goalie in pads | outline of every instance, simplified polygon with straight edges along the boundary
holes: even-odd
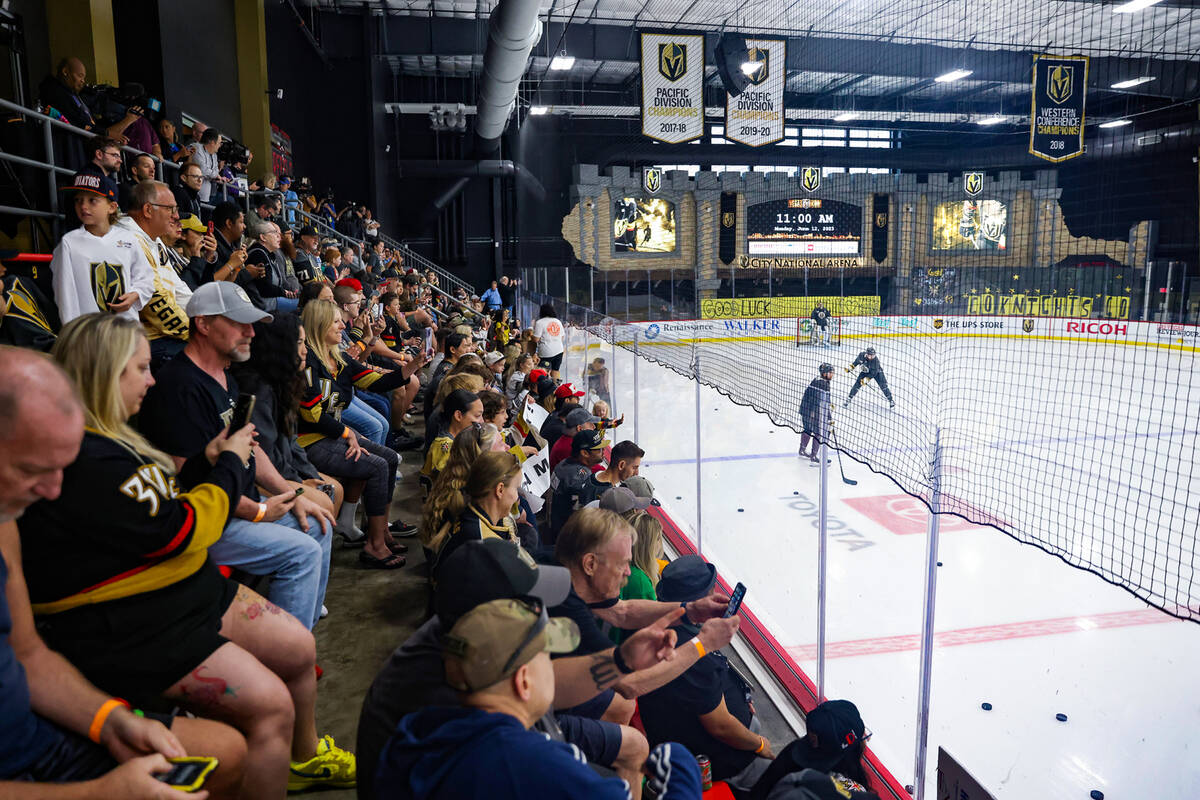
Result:
[[[822,303],[818,302],[814,308],[810,316],[812,323],[814,343],[823,346],[830,346],[830,329],[829,325],[831,316],[829,312]]]

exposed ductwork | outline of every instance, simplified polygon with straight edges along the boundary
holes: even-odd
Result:
[[[520,165],[510,160],[444,160],[440,161],[402,160],[397,163],[400,177],[451,177],[456,179],[433,200],[433,213],[440,212],[465,186],[472,177],[515,177],[520,186],[533,194],[535,200],[540,203],[545,200],[545,189],[534,175]]]
[[[480,156],[489,155],[495,151],[513,107],[520,81],[526,71],[530,54],[541,34],[541,24],[538,18],[539,0],[501,0],[492,12],[489,23],[488,42],[483,61],[475,128]]]

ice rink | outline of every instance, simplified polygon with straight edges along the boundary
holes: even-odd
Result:
[[[938,341],[846,327],[841,347],[794,347],[792,331],[750,332],[743,341],[717,341],[680,331],[639,345],[644,353],[684,368],[698,352],[702,375],[713,374],[757,403],[793,411],[820,361],[834,362],[835,426],[842,446],[907,477],[906,488],[929,497],[931,444],[940,430],[942,499],[948,507],[1022,528],[1087,558],[1105,573],[1134,572],[1164,602],[1182,602],[1197,565],[1197,414],[1193,350],[1117,346],[1091,341],[1035,341],[966,336]],[[934,796],[937,747],[943,747],[998,799],[1083,798],[1100,789],[1108,800],[1200,797],[1200,754],[1193,738],[1200,730],[1200,625],[1176,620],[1101,579],[998,531],[942,516],[926,798]],[[602,355],[612,370],[615,413],[628,415],[615,440],[635,437],[647,452],[644,469],[669,512],[729,581],[748,584],[747,603],[808,675],[815,679],[818,469],[796,455],[800,436],[708,387],[700,389],[699,422],[703,506],[697,538],[696,399],[691,379],[640,359],[634,403],[634,356],[576,332],[565,370],[576,378],[584,359]],[[903,785],[913,782],[927,510],[889,479],[848,458],[844,469],[859,485],[845,485],[831,464],[830,483],[826,697],[853,699],[874,735],[869,745]],[[852,378],[842,370],[868,342],[877,348],[899,406],[894,413],[874,385],[861,390],[849,410],[840,408]]]

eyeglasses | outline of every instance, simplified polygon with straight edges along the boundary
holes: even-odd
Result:
[[[148,203],[150,205],[161,208],[168,209],[170,213],[174,214],[179,212],[178,205],[169,205],[154,203]]]
[[[111,157],[120,158],[122,157],[122,153],[119,151],[109,151],[105,150],[107,151],[102,151],[103,155]]]
[[[548,625],[549,618],[546,610],[541,601],[535,598],[522,598],[517,600],[531,612],[538,614],[538,618],[524,638],[503,666],[502,672],[506,674],[511,670],[522,653]]]

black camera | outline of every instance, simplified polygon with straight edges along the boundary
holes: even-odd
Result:
[[[249,150],[242,144],[234,140],[227,140],[222,143],[217,152],[218,159],[230,165],[244,164],[248,161],[249,155]]]

